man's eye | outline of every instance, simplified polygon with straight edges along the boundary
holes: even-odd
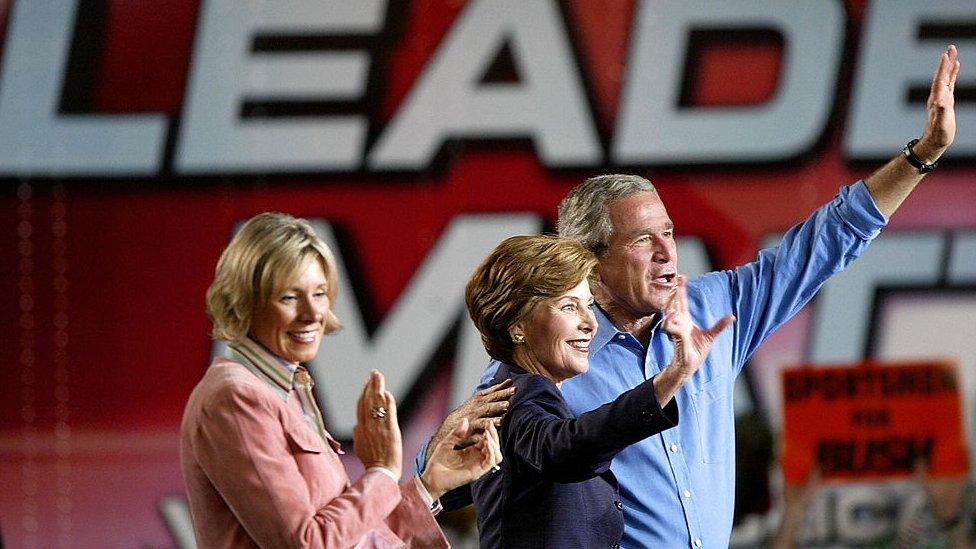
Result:
[[[664,234],[664,236],[668,238],[672,238],[674,233],[672,232],[674,231],[665,231]]]
[[[291,303],[297,300],[297,296],[291,295],[287,295],[283,297],[279,300],[283,303]]]
[[[645,243],[649,241],[650,239],[649,235],[644,235],[639,238],[634,242],[637,243]]]

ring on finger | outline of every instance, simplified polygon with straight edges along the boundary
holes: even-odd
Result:
[[[370,413],[372,418],[377,419],[384,419],[387,415],[387,411],[384,407],[380,406],[376,406],[371,409]]]

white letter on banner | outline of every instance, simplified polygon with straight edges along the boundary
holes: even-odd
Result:
[[[244,100],[354,99],[362,95],[367,79],[369,56],[364,52],[294,52],[250,53],[255,34],[319,35],[324,34],[372,34],[381,30],[386,3],[379,0],[344,2],[336,0],[287,0],[274,1],[206,0],[201,5],[200,25],[186,97],[180,139],[174,161],[176,171],[183,173],[258,172],[282,172],[357,169],[361,162],[367,127],[366,117],[360,115],[241,119],[240,112]]]
[[[531,137],[543,162],[550,167],[589,165],[601,162],[602,152],[583,92],[583,88],[559,10],[549,1],[490,0],[471,2],[460,15],[416,85],[369,155],[369,166],[374,169],[419,170],[427,167],[445,141],[452,138]],[[508,42],[520,76],[520,82],[480,84],[480,80],[496,54]]]
[[[894,156],[909,139],[920,136],[926,124],[926,111],[923,103],[909,103],[907,97],[911,87],[929,88],[940,55],[949,43],[956,43],[962,61],[976,57],[976,45],[970,40],[934,39],[918,40],[919,28],[923,23],[950,26],[963,22],[973,25],[976,7],[971,0],[951,1],[904,2],[899,0],[879,1],[868,3],[857,72],[854,76],[849,118],[844,146],[846,156],[851,159],[875,160]],[[976,131],[959,131],[948,154],[976,155]],[[956,101],[955,108],[958,128],[976,127],[976,104]],[[956,86],[973,85],[976,81],[971,72],[963,69]]]
[[[156,174],[161,166],[167,121],[164,115],[58,115],[58,109],[68,66],[68,58],[78,4],[77,0],[24,0],[13,3],[9,19],[0,83],[0,174],[5,176],[44,177],[95,175],[138,176]]]
[[[882,233],[862,255],[842,272],[831,278],[820,291],[815,304],[810,360],[815,363],[832,363],[857,361],[863,358],[867,343],[874,297],[877,287],[883,285],[934,285],[940,278],[946,246],[944,234],[924,232],[920,233]]]
[[[954,232],[951,242],[947,277],[949,282],[957,285],[976,284],[976,232],[970,231]]]
[[[829,118],[844,37],[844,14],[840,3],[799,0],[768,2],[737,0],[714,2],[702,0],[645,0],[639,6],[613,149],[613,161],[622,164],[675,164],[709,162],[767,162],[787,159],[805,152],[818,140]],[[778,89],[770,100],[759,106],[691,108],[678,108],[689,36],[694,29],[730,29],[767,28],[781,33],[785,41]],[[729,85],[747,85],[730,81]]]

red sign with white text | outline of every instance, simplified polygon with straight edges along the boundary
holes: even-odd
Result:
[[[851,367],[804,367],[783,372],[784,407],[782,467],[787,483],[802,484],[816,465],[824,479],[876,479],[910,474],[923,462],[932,476],[962,476],[969,470],[963,433],[960,395],[954,365],[946,362],[887,363],[868,361]]]

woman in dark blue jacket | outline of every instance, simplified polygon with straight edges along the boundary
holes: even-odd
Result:
[[[673,394],[697,369],[718,333],[732,320],[728,317],[706,332],[694,326],[688,314],[683,277],[677,277],[663,326],[675,342],[675,360],[659,374],[599,408],[574,417],[558,389],[564,380],[587,371],[589,346],[597,327],[588,280],[597,262],[591,253],[574,241],[551,236],[525,236],[506,239],[484,260],[466,287],[466,305],[489,354],[501,363],[492,384],[511,378],[517,389],[500,431],[503,460],[500,471],[483,477],[473,485],[481,547],[614,547],[623,534],[622,508],[615,479],[609,468],[614,455],[628,445],[675,425],[678,420]]]

